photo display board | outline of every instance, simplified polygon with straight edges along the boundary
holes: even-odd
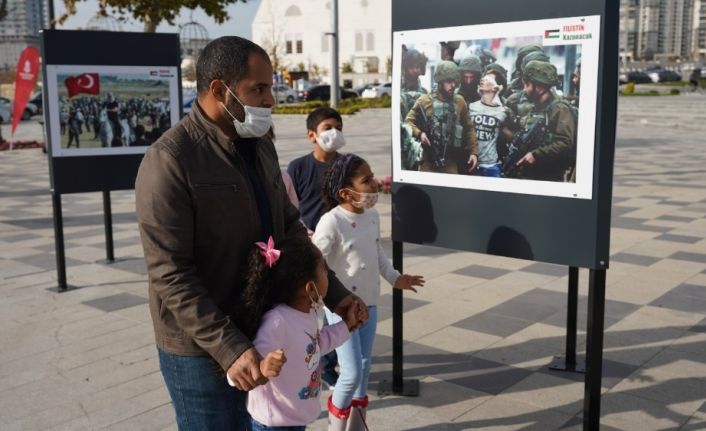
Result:
[[[147,148],[174,124],[178,122],[181,115],[180,56],[179,40],[177,34],[162,34],[86,31],[44,30],[42,35],[45,117],[45,125],[50,163],[51,185],[54,190],[63,193],[132,189],[140,162]]]
[[[500,0],[490,3],[443,0],[433,8],[421,0],[393,0],[393,102],[392,106],[393,212],[393,240],[598,269],[608,267],[610,208],[617,100],[617,19],[606,18],[607,0],[593,0],[585,2]]]

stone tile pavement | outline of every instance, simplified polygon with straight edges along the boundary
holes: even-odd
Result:
[[[105,257],[100,194],[64,195],[65,235],[70,292],[57,294],[51,206],[46,159],[39,149],[0,153],[0,430],[175,430],[171,406],[159,372],[148,310],[145,272],[135,219],[132,191],[112,192],[116,264],[96,263]],[[612,261],[608,272],[602,413],[602,430],[706,430],[706,187],[703,115],[706,97],[621,99],[613,206]],[[567,270],[558,266],[420,246],[405,245],[405,270],[426,275],[428,283],[417,295],[405,295],[405,377],[421,379],[420,398],[373,397],[370,414],[371,430],[580,430],[583,394],[582,376],[551,372],[547,368],[552,356],[564,352]],[[372,110],[344,119],[349,150],[368,158],[379,177],[389,175],[389,110]],[[379,381],[391,377],[391,289],[384,283],[371,384],[372,395]],[[302,116],[283,116],[275,118],[281,165],[308,150]],[[581,271],[578,349],[585,349],[587,272]],[[390,200],[386,195],[379,203],[385,245],[390,253]],[[322,418],[309,428],[326,429]]]

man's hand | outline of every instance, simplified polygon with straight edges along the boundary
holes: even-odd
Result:
[[[416,294],[417,290],[413,287],[416,286],[422,287],[425,283],[423,276],[415,275],[401,274],[397,279],[394,284],[393,288],[397,289],[406,290],[413,290]]]
[[[477,155],[473,154],[471,154],[469,158],[467,163],[468,165],[468,172],[472,172],[476,168],[478,163],[478,159]]]
[[[283,366],[287,361],[284,351],[282,349],[278,349],[271,352],[260,362],[260,370],[263,375],[264,376],[269,379],[279,376],[280,373]]]
[[[516,165],[519,166],[526,163],[526,164],[533,165],[537,162],[535,158],[531,152],[529,152],[517,162]]]
[[[421,132],[420,137],[420,141],[422,145],[431,146],[431,143],[426,134],[427,133]]]
[[[260,385],[267,383],[267,379],[262,373],[260,369],[260,362],[262,358],[254,347],[251,347],[238,357],[231,367],[227,371],[228,376],[236,388],[243,391],[249,391]]]
[[[358,314],[358,322],[354,327],[348,326],[351,331],[359,328],[368,318],[367,306],[365,304],[360,298],[353,294],[350,294],[343,298],[337,305],[334,312],[340,316],[347,316],[350,308],[353,308],[354,312]]]

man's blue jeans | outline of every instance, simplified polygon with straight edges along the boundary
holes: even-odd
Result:
[[[185,356],[168,353],[158,349],[160,368],[173,404],[176,414],[177,425],[180,431],[208,431],[215,430],[250,431],[250,417],[246,409],[246,392],[240,391],[228,385],[225,374],[217,362],[210,357],[198,356]]]
[[[344,409],[350,406],[353,399],[363,399],[367,394],[367,387],[371,364],[372,351],[377,322],[377,306],[368,306],[368,320],[357,330],[353,332],[347,341],[336,349],[338,357],[340,370],[340,376],[333,392],[332,402],[337,408]],[[341,321],[341,317],[325,309],[327,318],[330,324],[335,324]]]
[[[501,168],[499,163],[485,167],[479,166],[477,170],[477,175],[487,177],[501,177]]]

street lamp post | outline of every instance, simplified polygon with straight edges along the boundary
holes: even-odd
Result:
[[[339,78],[338,57],[339,41],[338,37],[339,33],[338,24],[338,0],[331,0],[332,10],[332,30],[331,34],[332,38],[331,86],[330,93],[330,104],[332,108],[338,108],[340,87],[339,84]]]

